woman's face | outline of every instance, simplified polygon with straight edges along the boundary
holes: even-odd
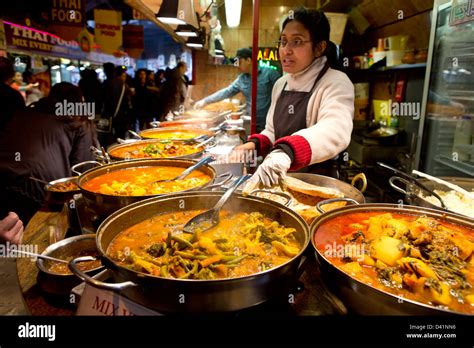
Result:
[[[146,77],[146,72],[144,71],[140,71],[138,77],[138,78],[140,82],[140,83],[144,84],[146,81],[147,75]]]
[[[298,21],[292,20],[286,25],[281,34],[280,40],[287,43],[286,46],[280,45],[279,52],[281,62],[283,71],[287,73],[297,73],[303,70],[311,64],[315,58],[320,56],[320,49],[316,48],[313,49],[313,45],[309,31]]]
[[[23,82],[23,78],[21,73],[20,72],[16,72],[14,76],[14,81],[19,84],[21,84]]]

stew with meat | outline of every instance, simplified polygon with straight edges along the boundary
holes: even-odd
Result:
[[[239,213],[233,214],[227,211],[221,212],[221,222],[216,226],[204,232],[198,230],[192,235],[183,233],[182,229],[185,223],[203,211],[186,211],[182,212],[167,213],[148,219],[121,232],[113,239],[108,248],[107,254],[121,265],[137,271],[165,278],[193,279],[204,280],[247,276],[273,268],[286,262],[298,254],[302,247],[296,238],[294,228],[287,228],[257,212],[253,213]]]
[[[88,191],[109,195],[122,196],[140,196],[155,195],[182,191],[200,187],[211,181],[212,178],[204,172],[196,170],[183,179],[166,182],[157,182],[155,181],[170,179],[180,175],[186,168],[181,167],[163,166],[147,166],[143,167],[136,167],[118,170],[95,177],[83,184],[83,188]]]
[[[446,309],[470,314],[474,314],[474,229],[468,228],[425,216],[372,212],[344,214],[324,223],[318,229],[314,241],[317,248],[332,264],[352,277],[371,286],[391,293],[397,296]]]

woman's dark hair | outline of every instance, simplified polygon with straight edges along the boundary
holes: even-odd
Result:
[[[331,68],[338,68],[338,58],[337,47],[334,43],[330,42],[330,27],[328,19],[323,12],[314,9],[310,9],[303,7],[301,7],[294,10],[283,22],[282,31],[288,23],[295,20],[301,23],[308,31],[312,42],[313,48],[319,43],[326,40],[327,45],[326,49],[323,53],[328,59]]]
[[[139,76],[141,72],[144,72],[146,77],[148,75],[147,70],[148,69],[140,68],[142,69],[138,69],[135,74],[134,81],[135,86],[138,87],[140,86]]]
[[[32,107],[41,112],[55,114],[56,107],[56,103],[70,102],[74,103],[83,102],[83,96],[82,92],[80,88],[70,83],[66,82],[62,82],[56,84],[52,87],[48,96],[39,100],[37,103],[33,104]]]

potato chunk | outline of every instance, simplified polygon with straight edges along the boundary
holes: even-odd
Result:
[[[370,252],[372,257],[381,261],[390,266],[395,266],[398,260],[403,257],[403,243],[398,239],[386,236],[382,236],[372,242]]]

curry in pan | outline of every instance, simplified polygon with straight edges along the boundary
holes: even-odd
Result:
[[[143,167],[135,167],[118,170],[95,177],[83,184],[84,189],[91,192],[117,196],[142,196],[162,194],[187,190],[203,186],[211,180],[211,177],[203,172],[196,170],[183,179],[166,182],[155,182],[159,180],[171,179],[181,174],[186,168],[181,167],[163,166],[145,166]]]
[[[474,314],[474,230],[424,216],[415,216],[400,214],[368,212],[342,215],[322,224],[316,233],[314,242],[317,248],[333,265],[361,282],[403,298],[463,313]]]
[[[118,147],[109,151],[110,156],[117,158],[129,159],[148,158],[172,158],[186,156],[198,153],[198,152],[202,151],[202,148],[180,142],[172,141],[158,141],[154,142],[142,142],[132,143],[128,145]]]
[[[300,252],[302,245],[297,241],[294,228],[287,228],[257,212],[253,213],[240,212],[233,214],[228,211],[221,212],[221,222],[216,226],[204,232],[197,231],[192,235],[181,232],[184,224],[202,211],[184,211],[182,212],[166,213],[146,220],[119,233],[109,245],[107,255],[116,261],[121,265],[139,272],[166,278],[205,280],[247,276],[273,268],[290,260]]]
[[[187,140],[195,138],[201,135],[202,135],[202,133],[196,132],[190,131],[192,130],[183,131],[175,130],[166,132],[161,130],[159,130],[154,132],[152,131],[147,131],[147,132],[143,134],[147,138],[165,140]]]

